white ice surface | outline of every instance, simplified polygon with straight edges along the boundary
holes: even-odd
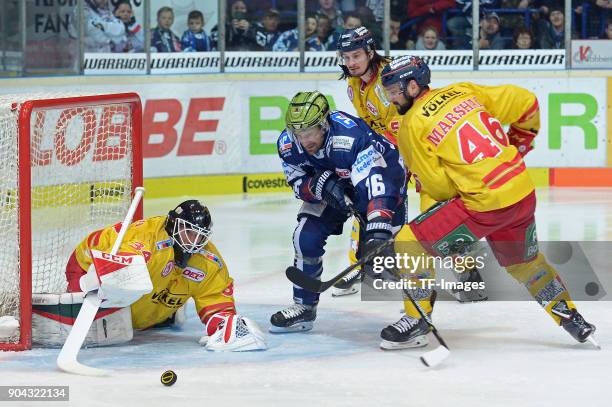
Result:
[[[36,349],[24,352],[0,352],[0,385],[70,385],[70,402],[42,403],[46,406],[60,405],[89,406],[355,406],[612,406],[610,373],[612,362],[612,307],[609,301],[579,303],[580,312],[598,327],[597,337],[603,350],[597,352],[588,344],[578,344],[560,328],[533,302],[492,302],[462,305],[454,302],[438,302],[433,319],[451,349],[451,356],[437,369],[428,369],[418,360],[423,350],[381,351],[378,347],[380,330],[400,317],[398,302],[360,302],[359,295],[335,298],[326,293],[322,296],[314,331],[284,335],[268,335],[269,350],[244,353],[210,353],[197,343],[203,329],[190,303],[187,324],[179,331],[169,329],[138,332],[130,345],[82,350],[78,360],[91,366],[114,369],[114,375],[106,378],[80,377],[59,372],[54,365],[59,349]],[[201,198],[211,208],[214,224],[213,240],[222,253],[236,282],[235,294],[239,310],[267,328],[270,315],[291,301],[291,285],[284,276],[284,270],[292,261],[291,239],[298,203],[288,194],[276,195],[260,195]],[[612,189],[558,189],[538,191],[538,232],[540,240],[612,240]],[[330,238],[326,258],[324,280],[347,264],[348,235]],[[167,200],[145,200],[146,216],[163,214],[181,199]],[[161,385],[158,377],[168,368],[178,373],[178,381],[172,388]],[[412,194],[410,215],[415,217],[418,200]],[[32,402],[14,403],[0,402],[0,405],[32,405]]]

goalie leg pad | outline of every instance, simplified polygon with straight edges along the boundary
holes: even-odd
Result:
[[[63,346],[83,303],[84,293],[79,292],[75,293],[53,294],[33,294],[32,342],[35,346],[44,347],[59,347]],[[84,342],[84,346],[90,347],[114,345],[130,341],[133,336],[130,307],[113,309],[103,309],[99,310]]]
[[[222,317],[224,319],[215,333],[208,337],[205,343],[205,349],[212,351],[237,351],[266,350],[267,346],[264,334],[255,322],[248,318],[237,314],[227,314]],[[203,344],[203,339],[199,342]]]

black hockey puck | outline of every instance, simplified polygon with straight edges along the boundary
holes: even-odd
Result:
[[[172,386],[177,380],[177,376],[175,372],[171,370],[168,370],[161,374],[161,383],[165,385],[166,386]]]

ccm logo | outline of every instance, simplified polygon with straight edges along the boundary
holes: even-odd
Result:
[[[207,274],[199,270],[190,268],[186,268],[182,273],[183,277],[196,282],[202,282],[205,277],[206,275]]]
[[[133,260],[133,256],[120,256],[102,252],[101,255],[102,258],[116,263],[125,264],[131,264]]]

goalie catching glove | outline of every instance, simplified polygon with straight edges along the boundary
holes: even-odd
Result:
[[[208,321],[206,326],[207,334],[200,339],[200,344],[204,345],[207,350],[216,351],[239,351],[262,350],[267,349],[265,336],[255,322],[248,318],[240,315],[229,312],[221,312],[213,315]]]

